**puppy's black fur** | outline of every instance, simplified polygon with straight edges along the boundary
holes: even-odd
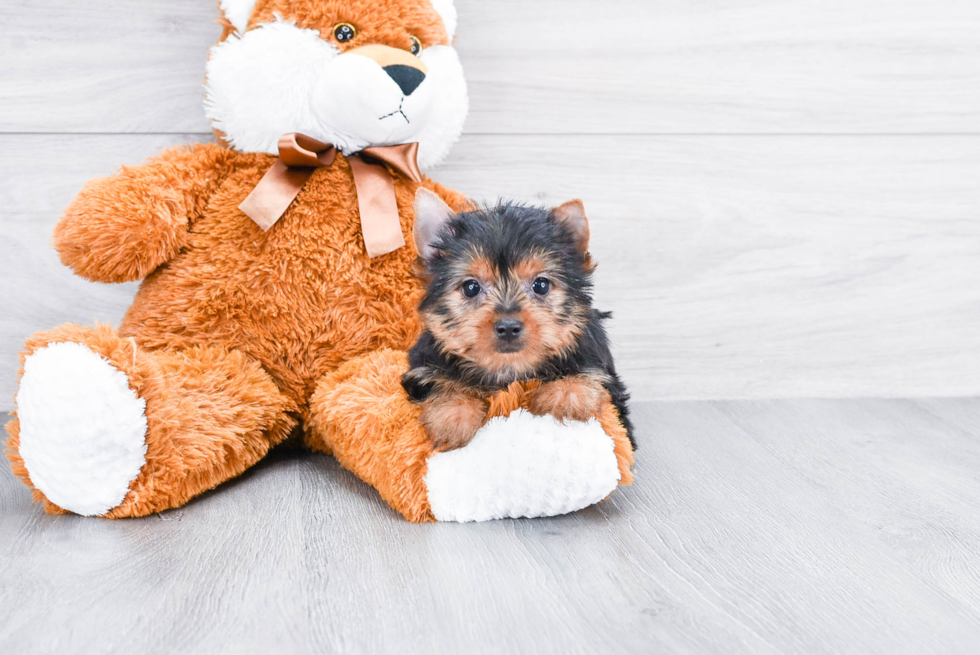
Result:
[[[635,450],[634,432],[628,406],[629,395],[616,370],[603,322],[612,315],[592,309],[592,263],[587,251],[588,228],[584,238],[555,216],[557,211],[511,203],[504,203],[453,215],[439,232],[430,257],[423,259],[427,288],[419,309],[426,329],[409,353],[410,370],[401,380],[410,400],[421,404],[440,392],[440,387],[466,388],[479,397],[487,397],[518,380],[539,380],[544,384],[572,376],[586,376],[599,382],[609,394]],[[491,353],[483,359],[471,355],[467,345],[456,338],[465,325],[475,330],[487,329],[502,315],[533,319],[538,334],[549,334],[561,347],[545,348],[538,343],[526,343],[526,353],[537,353],[530,362],[520,361],[515,365],[487,365],[494,361]],[[483,298],[466,299],[459,289],[469,278],[475,262],[483,270],[491,270],[490,279],[479,281],[489,287]],[[553,291],[541,298],[519,271],[530,270],[528,262],[543,266],[541,275],[550,281]]]

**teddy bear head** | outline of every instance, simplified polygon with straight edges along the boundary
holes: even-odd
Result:
[[[419,165],[423,168],[439,163],[460,135],[467,110],[467,95],[464,74],[452,41],[457,20],[453,0],[220,0],[228,28],[226,37],[212,48],[207,66],[205,112],[228,146],[244,152],[277,153],[278,140],[285,133],[298,132],[338,147],[346,155],[367,147],[419,142]]]

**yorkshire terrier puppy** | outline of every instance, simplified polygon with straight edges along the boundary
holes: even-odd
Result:
[[[550,210],[505,203],[456,215],[436,194],[420,188],[416,198],[414,235],[427,285],[420,309],[424,332],[409,353],[410,368],[401,381],[411,401],[422,405],[421,420],[436,450],[450,450],[466,446],[487,420],[488,398],[517,380],[540,380],[542,384],[529,397],[529,410],[536,415],[549,414],[561,419],[585,421],[597,415],[605,398],[610,398],[635,448],[627,403],[629,396],[616,372],[602,321],[610,316],[592,308],[592,263],[588,253],[589,229],[582,202],[575,200]]]

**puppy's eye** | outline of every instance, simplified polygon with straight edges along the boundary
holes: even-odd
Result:
[[[420,40],[414,36],[410,37],[412,44],[410,50],[413,55],[419,56],[421,51],[422,47]]]
[[[476,297],[481,291],[481,287],[478,281],[474,279],[467,279],[461,286],[461,290],[464,296],[471,299]]]
[[[356,36],[357,32],[356,28],[351,23],[340,23],[335,26],[333,31],[335,39],[339,42],[342,43],[348,42]]]
[[[537,277],[532,284],[532,291],[539,296],[545,296],[551,291],[551,281],[543,277]]]

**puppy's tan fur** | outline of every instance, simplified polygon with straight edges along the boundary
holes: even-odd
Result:
[[[461,387],[445,390],[422,404],[421,421],[435,449],[439,451],[453,450],[467,445],[486,422],[488,413],[488,403],[483,398],[474,395],[467,389]]]
[[[531,413],[537,415],[550,414],[561,420],[585,421],[598,415],[604,402],[609,402],[609,394],[603,386],[601,378],[597,376],[580,375],[556,380],[543,385],[531,392],[528,399],[528,408]]]

